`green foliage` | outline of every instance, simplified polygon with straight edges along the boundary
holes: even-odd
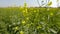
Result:
[[[60,9],[59,11],[60,8],[0,8],[0,34],[58,34],[56,33],[60,34]]]

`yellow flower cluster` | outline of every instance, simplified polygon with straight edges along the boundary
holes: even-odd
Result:
[[[27,21],[22,21],[22,24],[25,24],[26,22]]]
[[[20,31],[20,34],[24,34],[24,32],[22,31]]]

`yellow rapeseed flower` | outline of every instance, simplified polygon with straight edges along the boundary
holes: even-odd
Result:
[[[27,11],[23,10],[23,13]]]
[[[14,27],[13,30],[16,32],[18,29],[18,27]]]
[[[15,30],[18,30],[18,27],[15,27]]]
[[[28,16],[26,19],[29,20]]]
[[[26,11],[29,9],[25,8]]]
[[[22,31],[20,31],[20,34],[24,34],[24,32]]]
[[[27,9],[28,10],[29,9],[25,8],[23,11],[23,13],[28,13]]]
[[[50,13],[51,16],[53,16],[53,13]]]
[[[25,24],[27,22],[23,21],[22,20],[22,24]]]
[[[33,11],[36,12],[36,10]]]
[[[29,9],[25,8],[25,13],[29,13],[28,12],[27,10]]]

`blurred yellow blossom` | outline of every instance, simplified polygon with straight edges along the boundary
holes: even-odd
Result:
[[[18,26],[17,26],[12,29],[16,32],[18,30]]]
[[[53,16],[53,13],[50,13],[51,16]]]
[[[29,9],[25,8],[26,11]]]
[[[27,22],[23,21],[22,20],[22,24],[25,24]]]
[[[23,13],[27,11],[23,10]]]
[[[15,30],[18,30],[18,27],[15,27]]]
[[[23,11],[23,13],[28,13],[27,9],[28,10],[29,9],[25,8]]]
[[[25,18],[28,20],[29,20],[29,17]]]
[[[20,31],[20,34],[24,34],[24,32],[22,31]]]
[[[27,9],[28,11],[27,7],[25,10],[27,14],[28,13]]]
[[[36,12],[36,10],[33,11]]]

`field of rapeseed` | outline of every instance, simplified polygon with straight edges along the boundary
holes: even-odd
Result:
[[[0,8],[0,34],[60,34],[60,8],[36,8],[38,7],[35,8],[31,8],[33,7],[29,8],[24,8],[26,7],[23,8],[19,7],[21,8],[14,7],[16,8]]]

